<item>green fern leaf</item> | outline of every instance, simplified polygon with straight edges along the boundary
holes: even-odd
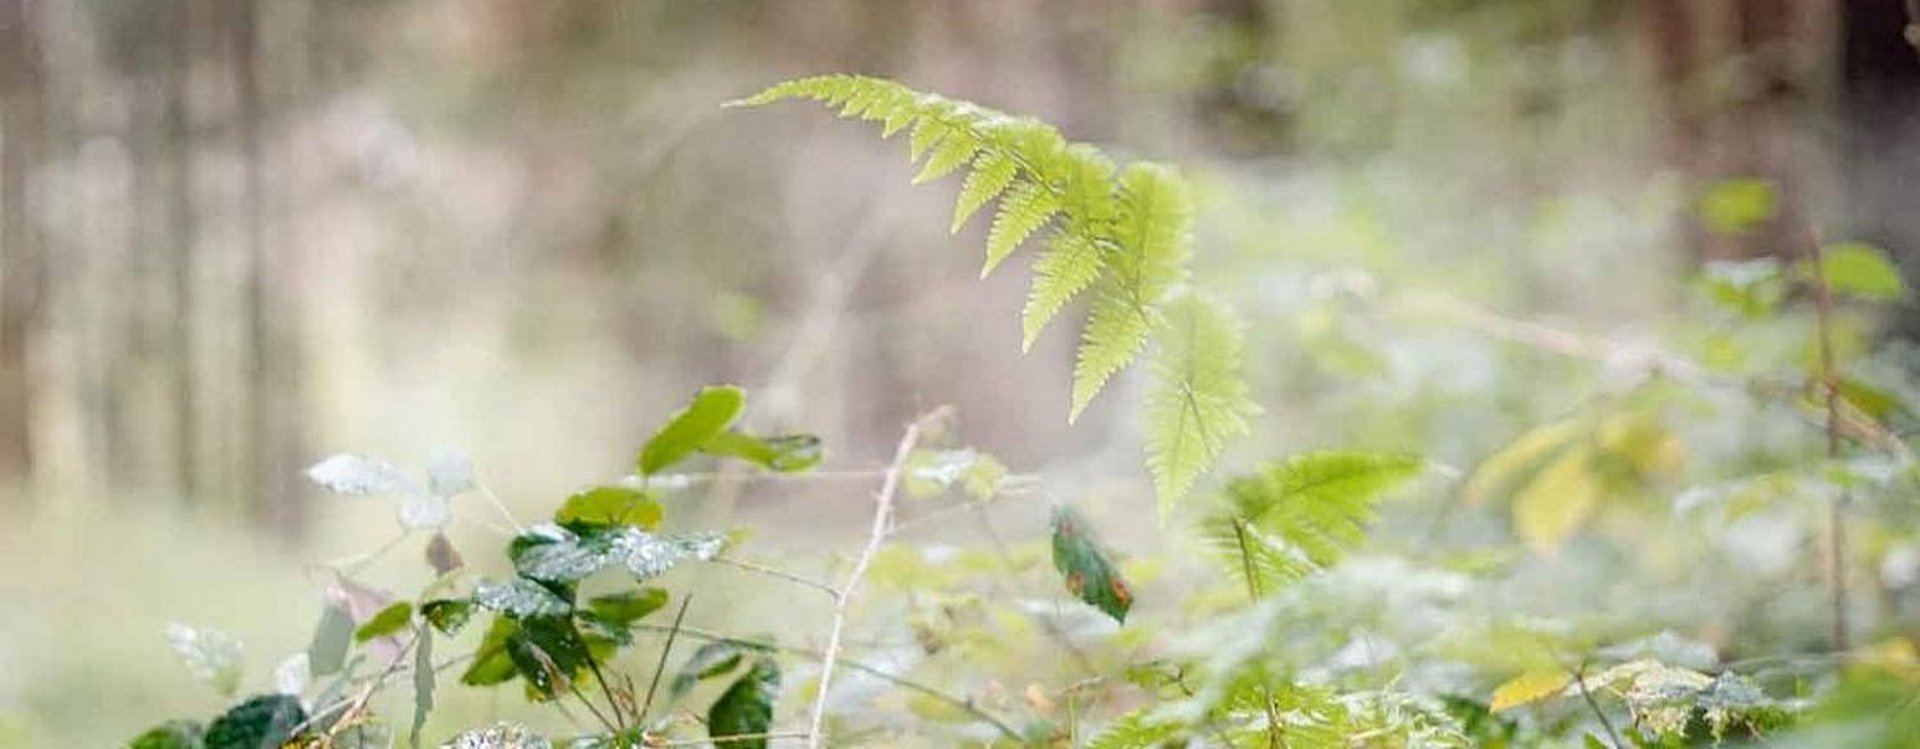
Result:
[[[1158,322],[1158,308],[1168,289],[1184,279],[1184,267],[1190,253],[1187,243],[1189,211],[1185,186],[1166,168],[1148,164],[1131,165],[1120,177],[1120,195],[1113,241],[1119,250],[1108,275],[1112,283],[1104,284],[1091,313],[1075,368],[1070,418],[1073,422],[1116,372],[1132,363],[1144,349]]]
[[[1220,303],[1194,294],[1185,294],[1167,305],[1167,334],[1152,368],[1159,382],[1148,398],[1148,465],[1154,476],[1163,519],[1177,499],[1185,495],[1197,476],[1211,468],[1229,439],[1246,434],[1249,429],[1248,419],[1258,410],[1250,401],[1240,370],[1242,355],[1237,323]]]
[[[1014,186],[1001,200],[998,212],[990,229],[987,242],[987,256],[980,275],[985,277],[1029,237],[1059,211],[1059,204],[1055,195],[1037,183],[1024,182]]]
[[[981,145],[977,135],[957,128],[951,132],[935,146],[920,172],[913,179],[913,184],[921,184],[935,180],[948,174],[971,161],[979,150]]]
[[[1152,720],[1151,708],[1142,708],[1125,714],[1086,745],[1086,749],[1153,749],[1180,735],[1182,727],[1172,722]]]
[[[1104,267],[1105,255],[1095,241],[1081,234],[1062,232],[1054,236],[1047,249],[1033,264],[1033,285],[1022,314],[1023,338],[1023,351],[1029,349],[1047,323],[1069,301],[1094,283]]]
[[[1019,171],[1018,163],[1008,154],[991,150],[984,153],[974,164],[973,169],[965,181],[957,199],[950,233],[957,233],[970,217],[987,203],[1007,190],[1013,183]]]
[[[910,136],[909,143],[910,162],[917,163],[925,153],[949,134],[953,128],[937,118],[926,116],[918,120]]]
[[[1364,527],[1372,518],[1375,505],[1383,495],[1421,474],[1426,463],[1413,456],[1341,452],[1315,452],[1297,456],[1230,483],[1228,491],[1236,516],[1294,548],[1317,566],[1333,564],[1364,538]]]

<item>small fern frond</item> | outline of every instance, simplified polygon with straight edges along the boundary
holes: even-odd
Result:
[[[1338,452],[1315,452],[1294,457],[1251,476],[1237,479],[1229,483],[1228,494],[1235,516],[1296,549],[1317,566],[1331,565],[1364,539],[1364,526],[1372,519],[1375,506],[1385,493],[1418,476],[1424,469],[1424,462],[1412,456]]]
[[[1106,257],[1097,243],[1084,235],[1062,232],[1055,235],[1047,248],[1032,265],[1034,277],[1030,293],[1022,312],[1023,350],[1029,350],[1043,328],[1071,299],[1092,285],[1102,272]]]
[[[1160,304],[1169,289],[1183,280],[1190,252],[1187,242],[1189,211],[1185,186],[1167,168],[1149,164],[1133,164],[1122,174],[1113,239],[1117,256],[1109,263],[1111,284],[1105,284],[1089,318],[1075,372],[1070,421],[1075,420],[1115,373],[1128,365],[1142,352],[1158,321]]]
[[[1152,708],[1141,708],[1125,714],[1087,744],[1085,749],[1153,749],[1180,735],[1182,731],[1180,726],[1171,722],[1154,720]]]
[[[1154,477],[1163,519],[1177,499],[1186,494],[1196,477],[1211,467],[1229,440],[1249,432],[1248,419],[1259,410],[1248,398],[1247,386],[1240,372],[1243,357],[1238,324],[1222,304],[1190,292],[1166,304],[1166,332],[1152,367],[1158,381],[1148,398],[1148,465]]]

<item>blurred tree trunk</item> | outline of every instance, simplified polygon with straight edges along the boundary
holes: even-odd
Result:
[[[1920,2],[1909,0],[1847,0],[1844,9],[1844,61],[1842,119],[1851,236],[1883,247],[1899,259],[1911,283],[1920,282],[1920,54],[1910,41],[1920,29]],[[1920,339],[1920,310],[1908,305],[1896,323],[1896,334],[1909,339]]]
[[[46,277],[40,235],[35,223],[33,182],[45,148],[45,84],[37,22],[37,3],[33,0],[0,0],[0,481],[18,487],[29,479],[33,465],[33,340],[38,331]]]
[[[1715,182],[1736,178],[1761,178],[1772,184],[1780,195],[1779,215],[1750,231],[1735,235],[1707,233],[1695,217],[1686,218],[1681,240],[1701,260],[1771,256],[1788,257],[1800,252],[1807,240],[1808,213],[1831,167],[1825,142],[1819,137],[1827,75],[1834,48],[1826,0],[1646,0],[1641,11],[1667,130],[1667,160],[1682,174],[1689,196],[1699,196]]]
[[[200,446],[197,381],[198,339],[194,325],[198,316],[196,246],[198,231],[196,176],[197,141],[193,132],[192,86],[195,57],[196,22],[191,0],[171,0],[171,22],[167,33],[170,48],[164,90],[169,186],[167,190],[167,244],[172,279],[171,312],[172,329],[168,346],[172,363],[173,444],[177,488],[189,503],[196,502],[205,485],[199,468]]]

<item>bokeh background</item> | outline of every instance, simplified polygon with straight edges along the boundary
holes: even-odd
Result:
[[[755,424],[822,434],[838,468],[880,465],[905,422],[932,405],[954,404],[965,441],[1095,507],[1118,542],[1148,549],[1155,531],[1126,380],[1070,429],[1065,421],[1073,335],[1063,326],[1017,356],[1021,273],[976,280],[983,220],[952,238],[945,230],[954,184],[910,188],[904,147],[808,107],[723,111],[721,104],[789,76],[865,72],[1046,119],[1121,156],[1179,162],[1200,188],[1198,273],[1242,308],[1263,416],[1240,461],[1342,443],[1418,450],[1463,468],[1537,416],[1565,409],[1607,372],[1528,361],[1467,330],[1394,341],[1373,334],[1393,315],[1338,315],[1339,299],[1439,292],[1509,316],[1541,317],[1634,342],[1687,323],[1689,279],[1706,260],[1797,256],[1815,235],[1867,241],[1920,263],[1920,69],[1902,0],[1029,0],[1014,2],[565,0],[0,0],[0,746],[106,746],[174,712],[211,712],[219,699],[188,687],[161,634],[168,620],[218,626],[246,639],[255,680],[305,642],[326,576],[308,563],[366,551],[391,535],[391,506],[318,496],[299,469],[343,449],[417,466],[438,448],[460,448],[515,511],[533,517],[580,484],[620,475],[653,427],[701,383],[736,382],[752,390]],[[854,546],[868,489],[822,482],[688,504],[693,523],[751,525],[777,550],[825,555]],[[1771,207],[1749,231],[1713,230],[1741,200],[1713,191],[1733,178],[1765,180]],[[1899,309],[1884,335],[1920,331],[1920,317]],[[1036,534],[1041,523],[1014,509],[1007,533]]]

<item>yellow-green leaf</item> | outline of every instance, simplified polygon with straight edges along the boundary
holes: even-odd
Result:
[[[1596,472],[1594,448],[1583,446],[1571,450],[1557,458],[1515,496],[1512,514],[1515,531],[1524,542],[1537,553],[1548,554],[1556,552],[1587,520],[1599,506],[1605,492],[1601,476]]]
[[[638,470],[644,475],[654,474],[684,459],[724,432],[738,416],[744,407],[744,394],[739,388],[731,386],[714,386],[701,389],[688,406],[677,414],[648,441],[638,459]]]
[[[1498,712],[1544,700],[1561,693],[1573,679],[1565,670],[1540,670],[1523,673],[1498,686],[1493,692],[1490,710]]]

